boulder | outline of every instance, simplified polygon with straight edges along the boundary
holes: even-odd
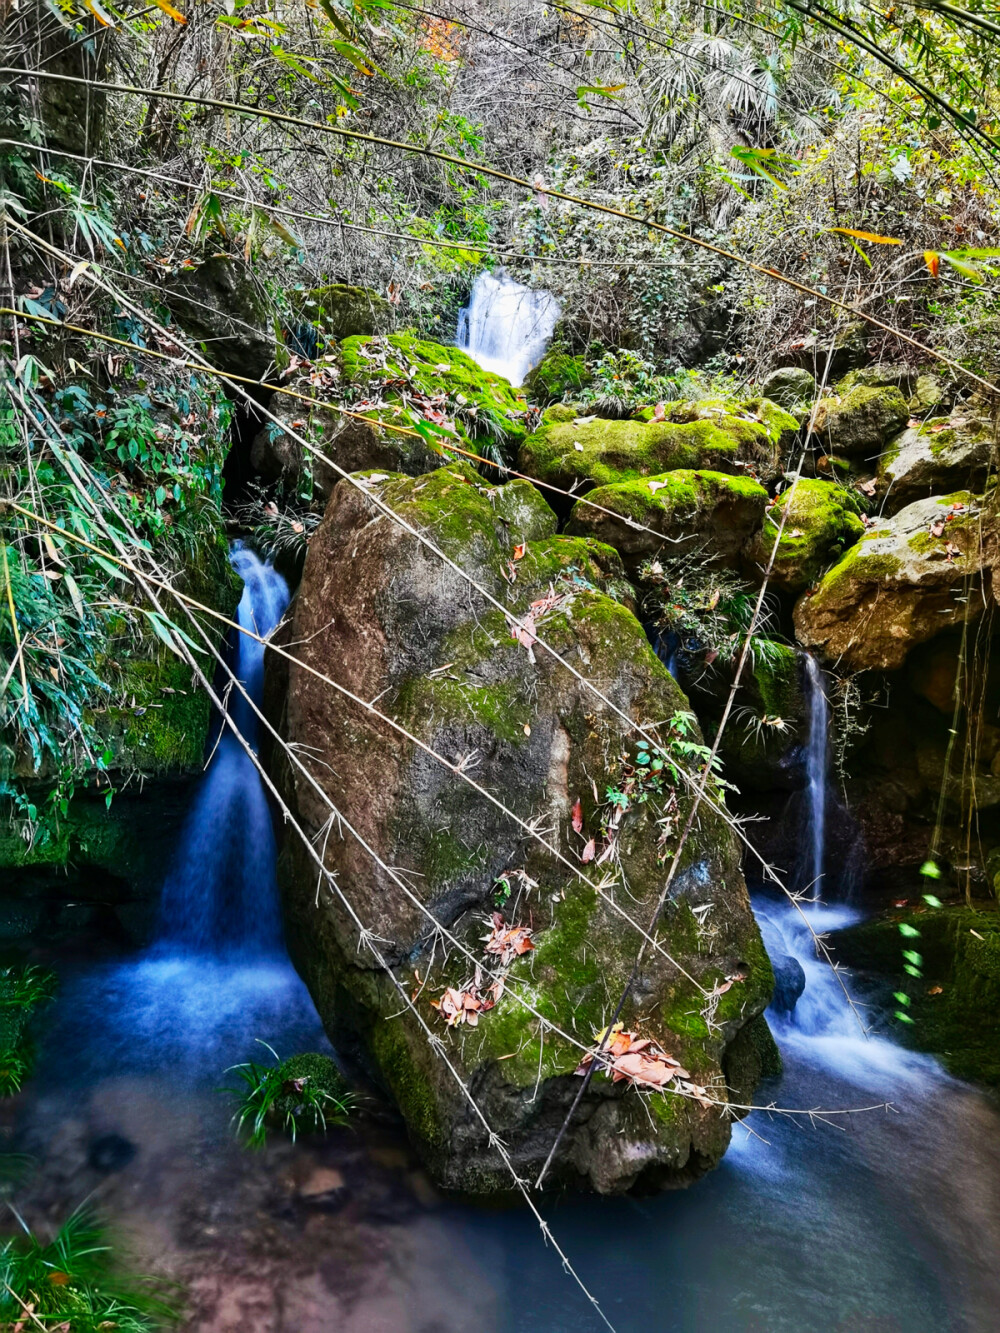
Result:
[[[800,479],[780,494],[768,511],[765,524],[749,541],[745,549],[745,563],[758,580],[769,562],[783,514],[785,519],[770,579],[774,586],[789,592],[798,592],[812,584],[824,567],[864,534],[864,525],[860,516],[861,505],[855,493],[836,483],[819,479]]]
[[[579,1087],[580,1046],[593,1042],[632,971],[640,936],[593,887],[619,878],[629,913],[648,923],[689,802],[666,768],[656,770],[624,721],[562,666],[570,661],[619,709],[656,727],[667,748],[699,736],[682,692],[653,653],[639,623],[618,598],[624,587],[620,560],[609,547],[577,537],[553,536],[554,516],[530,485],[489,486],[470,467],[457,463],[415,480],[395,475],[371,489],[503,604],[503,613],[346,481],[336,487],[309,550],[291,632],[301,657],[380,706],[550,837],[589,878],[582,881],[454,773],[292,663],[287,666],[287,690],[271,675],[269,698],[284,697],[282,728],[333,802],[388,866],[400,868],[413,899],[347,835],[331,831],[329,808],[284,755],[273,765],[280,789],[394,971],[525,1179],[536,1177]],[[478,1195],[509,1193],[512,1182],[488,1136],[443,1061],[329,889],[317,890],[317,875],[298,838],[287,837],[278,862],[289,946],[334,1042],[362,1059],[396,1102],[433,1176],[445,1187]],[[749,905],[733,834],[718,813],[703,806],[657,929],[674,962],[655,951],[646,956],[620,1020],[661,1044],[715,1099],[727,1097],[722,1060],[743,1027],[760,1015],[771,994],[771,971]],[[670,1094],[645,1094],[600,1075],[592,1080],[555,1160],[549,1184],[607,1191],[685,1184],[719,1161],[729,1139],[729,1122],[716,1108]],[[448,1025],[433,1004],[476,985],[477,964],[442,940],[421,904],[487,968],[499,961],[483,952],[494,910],[531,931],[534,948],[508,962],[505,989],[475,1024]],[[511,624],[533,606],[537,628],[560,657],[512,637]]]
[[[897,387],[891,386],[870,386],[859,384],[851,387],[842,394],[822,399],[817,405],[813,420],[814,431],[825,453],[837,455],[873,455],[879,452],[888,440],[906,424],[909,414],[907,403]]]
[[[789,411],[793,411],[801,404],[811,402],[816,393],[816,382],[812,374],[806,369],[790,366],[775,370],[768,375],[760,385],[762,395]]]
[[[577,395],[591,383],[592,377],[583,356],[574,356],[562,349],[550,349],[538,364],[525,377],[522,387],[530,401],[544,405],[560,401],[569,396]]]
[[[273,366],[276,346],[265,294],[249,267],[226,255],[214,255],[196,266],[181,268],[167,276],[161,289],[161,300],[186,338],[203,346],[204,354],[212,364],[228,373],[262,380]]]
[[[902,665],[911,649],[966,619],[976,620],[992,597],[992,572],[998,553],[997,517],[991,502],[979,501],[968,492],[914,502],[892,518],[879,521],[823,578],[812,594],[806,593],[796,605],[794,616],[797,640],[847,670],[894,670]],[[975,593],[971,598],[966,580],[978,576]]]
[[[755,481],[718,472],[680,469],[652,478],[599,487],[574,506],[566,531],[572,535],[592,537],[616,548],[630,572],[665,548],[672,557],[697,550],[705,563],[723,567],[735,563],[747,538],[759,528],[768,499],[766,490]]]
[[[787,955],[776,955],[771,959],[775,980],[775,984],[771,1004],[772,1009],[780,1013],[792,1013],[806,986],[806,976],[801,964],[794,957]]]
[[[565,489],[606,485],[659,476],[677,469],[703,469],[768,477],[777,474],[782,449],[799,427],[794,417],[765,399],[744,406],[703,403],[666,405],[667,417],[662,421],[609,421],[586,415],[567,420],[564,414],[544,413],[541,427],[527,439],[521,450],[519,469],[533,477]]]
[[[995,449],[991,422],[981,418],[956,415],[927,420],[920,425],[908,428],[891,441],[879,461],[878,481],[886,512],[893,513],[920,498],[966,488],[978,491],[982,489],[991,470]]]

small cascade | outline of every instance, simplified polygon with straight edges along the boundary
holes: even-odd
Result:
[[[828,764],[829,710],[824,678],[815,658],[807,654],[804,658],[806,703],[808,716],[808,734],[806,747],[807,811],[809,858],[805,873],[805,879],[808,895],[814,902],[822,896],[823,886]]]
[[[280,948],[281,934],[275,882],[275,845],[270,815],[261,781],[253,762],[229,727],[225,725],[185,826],[180,847],[163,888],[158,948],[175,954],[184,951],[221,956],[266,955]],[[285,579],[248,549],[236,545],[230,561],[245,582],[236,617],[240,626],[264,637],[276,627],[290,598]],[[258,706],[263,696],[264,647],[241,634],[235,647],[235,674]],[[258,720],[246,699],[233,686],[227,708],[241,734],[256,752]]]
[[[799,994],[791,1006],[774,1004],[766,1016],[784,1054],[793,1053],[813,1065],[823,1065],[845,1081],[873,1089],[898,1087],[940,1079],[940,1071],[933,1058],[904,1049],[886,1037],[866,1034],[865,1028],[873,1016],[866,1005],[853,1011],[846,995],[854,991],[853,980],[835,971],[817,946],[816,939],[861,921],[864,914],[845,904],[795,903],[766,896],[755,896],[753,904],[762,937],[776,974],[776,997],[790,968],[799,970]]]
[[[468,305],[459,314],[457,342],[482,368],[507,378],[514,386],[520,385],[529,371],[542,358],[558,317],[559,307],[555,298],[547,292],[533,290],[516,282],[501,270],[497,273],[483,272],[476,278]]]

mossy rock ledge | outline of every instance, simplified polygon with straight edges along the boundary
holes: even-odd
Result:
[[[920,498],[964,488],[981,489],[987,481],[995,455],[995,433],[989,420],[955,413],[951,416],[932,418],[907,429],[890,442],[879,461],[878,474],[879,492],[884,498],[884,510],[891,514]]]
[[[510,462],[527,433],[525,399],[503,378],[478,366],[462,349],[422,339],[407,332],[382,336],[352,336],[328,347],[316,364],[334,384],[333,390],[317,391],[308,373],[300,376],[289,385],[306,398],[327,397],[340,406],[316,406],[298,399],[276,395],[270,409],[281,424],[267,423],[252,442],[251,461],[253,468],[268,480],[278,480],[324,503],[343,473],[372,469],[420,475],[447,461],[445,450],[450,441],[475,453],[499,453]],[[408,402],[414,394],[441,398],[441,410],[451,430],[427,440],[414,430],[414,420],[402,410],[401,385]],[[316,450],[307,450],[281,426],[293,426]]]
[[[766,398],[744,403],[710,400],[666,404],[664,421],[612,421],[589,416],[567,417],[565,410],[547,411],[538,430],[526,440],[520,452],[519,470],[534,478],[566,489],[583,489],[651,478],[679,469],[705,469],[766,480],[776,476],[782,455],[798,428],[796,418]]]
[[[588,837],[600,840],[605,794],[638,754],[623,720],[565,668],[568,662],[622,711],[662,730],[687,701],[616,594],[624,587],[621,560],[607,545],[578,537],[554,535],[555,517],[535,490],[521,481],[496,489],[462,463],[414,479],[395,475],[368,486],[503,605],[501,612],[414,536],[377,514],[367,495],[339,484],[310,546],[291,629],[305,663],[336,672],[345,687],[382,708],[526,820],[538,819],[567,859],[590,876],[585,883],[454,772],[295,665],[290,666],[281,726],[288,741],[308,746],[312,777],[387,866],[401,867],[412,898],[348,834],[325,837],[330,808],[285,755],[275,762],[276,782],[307,836],[315,838],[353,909],[468,1089],[524,1179],[536,1177],[577,1090],[581,1049],[608,1020],[632,968],[640,936],[594,889],[614,863],[588,867],[581,859]],[[508,1194],[513,1183],[489,1136],[444,1061],[330,888],[317,892],[316,867],[298,838],[286,837],[278,862],[289,946],[334,1043],[363,1062],[398,1105],[412,1138],[441,1186],[475,1196]],[[763,1013],[773,981],[741,873],[737,843],[721,815],[702,809],[657,926],[666,956],[651,950],[622,1015],[625,1026],[657,1040],[718,1100],[728,1100],[724,1062],[740,1031]],[[730,1138],[730,1119],[676,1094],[645,1094],[601,1076],[593,1078],[549,1175],[549,1185],[607,1192],[685,1185],[720,1161]],[[676,793],[666,784],[623,815],[617,845],[629,891],[614,890],[631,917],[647,923],[658,900],[688,803],[684,789],[677,790],[677,819],[661,844],[660,808]],[[502,877],[510,886],[507,920],[533,929],[534,949],[512,962],[500,1000],[473,1026],[448,1027],[430,1003],[447,987],[469,987],[481,962],[490,914],[503,898]],[[546,597],[536,627],[559,659],[535,642],[531,652],[511,634],[511,622]],[[452,943],[445,954],[424,907],[465,945],[471,960]],[[740,1103],[747,1101],[747,1071],[761,1063],[733,1058]],[[734,975],[742,978],[709,1002],[705,992]],[[572,809],[580,800],[583,832],[573,832]]]
[[[823,577],[816,589],[801,596],[793,613],[798,642],[849,670],[895,670],[902,665],[911,649],[968,618],[971,622],[982,614],[985,599],[992,598],[992,574],[1000,553],[995,497],[978,498],[967,491],[916,501],[891,518],[880,520]],[[966,580],[971,576],[975,593],[967,602]]]

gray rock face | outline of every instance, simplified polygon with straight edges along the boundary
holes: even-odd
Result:
[[[981,491],[991,468],[995,450],[992,427],[989,422],[980,418],[955,415],[931,420],[906,430],[891,442],[880,461],[878,472],[880,491],[885,497],[885,508],[891,515],[919,498],[962,490]]]
[[[263,294],[257,287],[249,271],[241,271],[233,259],[215,256],[193,269],[179,272],[165,282],[162,297],[174,320],[188,338],[205,345],[205,352],[211,363],[232,374],[261,380],[273,364],[275,344]]]
[[[813,595],[805,594],[796,605],[794,617],[798,641],[849,670],[893,670],[902,665],[910,649],[968,618],[974,621],[992,597],[992,572],[998,560],[997,516],[992,500],[980,500],[967,492],[917,501],[888,519],[878,521],[821,580]],[[972,598],[965,580],[975,579]]]
[[[667,746],[685,698],[616,594],[624,586],[619,558],[599,542],[553,535],[554,515],[527,482],[494,489],[466,465],[450,465],[418,479],[395,476],[373,485],[382,499],[485,586],[509,610],[503,614],[347,483],[338,484],[310,547],[291,632],[301,657],[380,706],[527,820],[538,819],[572,864],[628,881],[628,912],[649,921],[680,824],[658,825],[665,806],[683,816],[688,796],[641,756],[622,720],[539,646],[513,638],[510,623],[533,611],[537,631],[626,713],[657,724]],[[526,1179],[537,1174],[579,1086],[580,1047],[560,1031],[589,1045],[631,972],[639,936],[609,903],[453,772],[298,667],[289,666],[283,729],[330,798],[387,865],[401,868],[412,898],[349,837],[330,830],[328,806],[285,756],[275,767],[279,786],[378,945]],[[369,950],[339,900],[323,888],[298,839],[288,838],[278,868],[290,947],[332,1037],[357,1052],[397,1103],[433,1175],[446,1187],[483,1195],[511,1190],[511,1180],[459,1087]],[[626,1028],[659,1042],[714,1099],[727,1099],[722,1057],[770,999],[771,971],[750,909],[733,835],[717,814],[703,807],[657,931],[674,962],[653,951],[621,1016]],[[716,1108],[668,1092],[649,1094],[600,1074],[593,1079],[555,1163],[551,1184],[616,1192],[643,1184],[683,1185],[717,1162],[729,1138],[729,1124]],[[448,1024],[430,1001],[448,1005],[448,990],[490,998],[488,969],[500,960],[483,952],[494,909],[532,932],[532,949],[508,961],[505,989],[469,1023]],[[442,943],[421,904],[461,940],[474,959]],[[603,797],[608,786],[625,794],[623,815]],[[517,1002],[519,994],[545,1017],[543,1025]]]
[[[788,410],[793,410],[801,403],[811,401],[816,391],[816,382],[812,374],[807,370],[799,367],[789,366],[774,371],[765,378],[761,385],[761,394]]]

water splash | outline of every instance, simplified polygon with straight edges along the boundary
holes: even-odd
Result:
[[[163,888],[158,946],[160,953],[186,951],[219,956],[268,955],[280,949],[281,933],[275,881],[275,844],[270,815],[260,777],[250,757],[229,728],[225,727],[186,822],[177,854]],[[249,550],[236,546],[230,560],[245,582],[237,614],[240,626],[264,637],[276,627],[290,598],[284,578]],[[241,634],[236,645],[235,673],[258,706],[263,694],[263,645]],[[234,687],[228,704],[232,719],[255,752],[257,744],[257,718],[246,700]]]
[[[768,1010],[768,1021],[784,1054],[792,1051],[808,1065],[823,1067],[839,1079],[891,1101],[903,1089],[913,1091],[945,1079],[934,1059],[905,1049],[884,1037],[865,1034],[866,1009],[852,1011],[839,976],[817,949],[815,937],[847,927],[863,919],[863,913],[843,904],[802,903],[801,911],[791,902],[755,898],[754,909],[767,951],[778,972],[788,958],[798,963],[805,975],[805,988],[790,1014]]]
[[[810,857],[806,881],[809,897],[815,901],[821,897],[823,888],[828,759],[829,710],[823,675],[815,659],[807,653],[804,657],[805,692],[808,715],[808,734],[806,753],[808,830]]]
[[[540,360],[551,337],[559,312],[558,303],[550,293],[532,290],[516,282],[501,270],[496,274],[484,272],[476,278],[468,305],[459,314],[457,342],[484,369],[505,377],[515,386],[520,385],[531,368]]]

